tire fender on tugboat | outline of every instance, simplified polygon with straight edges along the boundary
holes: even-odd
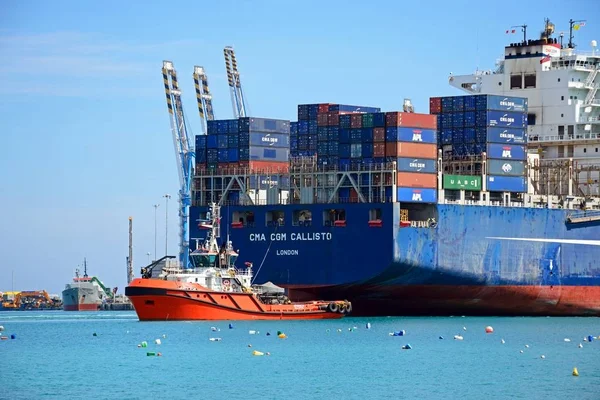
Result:
[[[338,311],[338,305],[334,302],[330,302],[327,308],[327,310],[332,313],[337,313]]]

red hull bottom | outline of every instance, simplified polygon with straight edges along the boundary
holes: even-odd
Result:
[[[63,308],[64,311],[98,311],[98,308],[99,309],[97,304],[77,304],[73,305],[64,305]]]
[[[354,286],[350,288],[338,287],[290,288],[290,298],[297,301],[302,300],[306,301],[316,297],[326,299],[342,295],[350,300],[353,306],[353,316],[390,316],[413,315],[470,315],[539,316],[600,316],[600,287],[596,286],[471,286],[417,285],[399,286]]]

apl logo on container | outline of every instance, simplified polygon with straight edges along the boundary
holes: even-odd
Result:
[[[506,173],[508,173],[512,171],[512,167],[509,163],[505,163],[504,165],[503,163],[502,170]]]
[[[413,141],[422,142],[422,130],[413,130],[412,142]]]
[[[412,198],[413,201],[423,201],[421,193],[421,191],[413,191]]]
[[[515,119],[511,117],[508,117],[508,114],[504,114],[501,118],[500,116],[500,121],[503,122],[507,123],[507,125],[510,125],[515,122]]]
[[[512,158],[511,149],[510,147],[503,147],[502,156],[502,158]]]

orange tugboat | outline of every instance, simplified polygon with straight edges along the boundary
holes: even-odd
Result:
[[[349,301],[315,301],[298,303],[292,302],[283,295],[274,296],[252,287],[253,274],[251,263],[245,263],[246,269],[240,270],[234,266],[239,254],[233,248],[232,243],[228,240],[220,246],[217,241],[220,235],[219,228],[220,218],[219,207],[213,203],[210,214],[202,224],[209,232],[204,244],[190,254],[193,269],[182,269],[180,265],[171,268],[165,263],[161,271],[154,271],[161,262],[156,262],[142,269],[142,278],[135,278],[126,289],[125,294],[133,304],[140,321],[165,320],[287,320],[332,319],[341,318],[353,309]]]

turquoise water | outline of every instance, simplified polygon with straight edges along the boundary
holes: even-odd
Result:
[[[583,337],[600,335],[600,318],[347,318],[336,321],[320,321],[234,322],[234,329],[228,329],[228,322],[138,322],[134,312],[49,312],[0,312],[0,324],[5,327],[4,336],[17,335],[15,340],[0,341],[0,398],[19,399],[62,398],[93,399],[249,399],[378,399],[397,398],[420,399],[567,399],[600,399],[600,339],[588,344]],[[395,330],[406,330],[406,337],[392,337],[388,334]],[[271,352],[270,356],[252,356],[252,350]],[[281,340],[275,336],[277,330],[284,331],[289,338]],[[147,351],[161,351],[162,357],[147,357]],[[494,326],[494,334],[486,334],[483,329],[488,325]],[[580,377],[572,377],[573,367],[578,367]],[[148,342],[148,348],[136,347],[144,340]],[[210,337],[221,337],[221,342],[209,342]],[[404,344],[411,344],[412,350],[400,350]],[[211,332],[210,326],[220,327],[220,332]],[[464,337],[463,341],[452,340],[458,334]],[[258,330],[260,334],[250,335],[248,330]],[[156,338],[161,338],[162,345],[153,344]],[[365,328],[366,321],[372,324],[370,331]]]

